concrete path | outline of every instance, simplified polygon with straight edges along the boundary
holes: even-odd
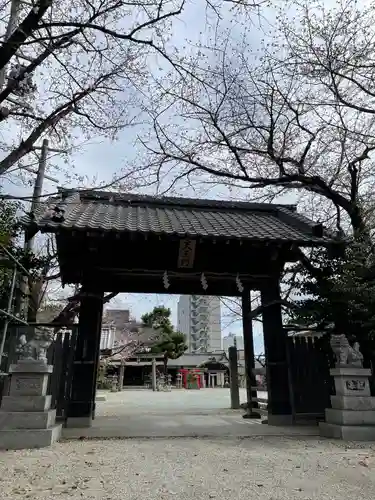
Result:
[[[242,418],[244,410],[230,410],[229,389],[205,389],[197,391],[174,390],[170,392],[154,392],[145,390],[131,391],[127,390],[120,393],[107,393],[105,402],[97,402],[97,408],[96,417],[91,428],[81,429],[72,429],[68,428],[63,430],[63,438],[125,438],[208,437],[240,437],[272,435],[276,436],[285,435],[318,435],[318,427],[273,427],[261,424],[261,420],[247,420]],[[246,395],[245,390],[241,390],[241,401],[244,402]]]
[[[186,414],[195,413],[203,414],[209,412],[225,411],[230,409],[230,394],[229,389],[216,389],[188,390],[180,390],[174,389],[170,392],[154,392],[150,390],[126,390],[117,393],[105,392],[106,402],[99,401],[97,405],[97,415],[107,416],[130,415],[144,413],[161,414],[159,415],[182,413]],[[246,402],[246,389],[240,389],[240,399],[241,403]],[[259,392],[259,397],[267,397],[267,392]],[[103,394],[100,390],[99,394]]]

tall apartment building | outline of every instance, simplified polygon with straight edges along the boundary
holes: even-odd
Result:
[[[193,353],[196,352],[213,352],[222,350],[221,327],[221,314],[220,301],[219,297],[191,295],[193,296],[181,295],[178,304],[178,320],[177,329],[186,335],[187,339],[188,351]]]

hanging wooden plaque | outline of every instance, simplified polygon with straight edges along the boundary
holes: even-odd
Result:
[[[196,240],[182,239],[184,240],[180,240],[179,249],[178,264],[178,268],[192,268],[194,264],[196,244]]]

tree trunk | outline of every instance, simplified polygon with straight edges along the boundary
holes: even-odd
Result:
[[[166,352],[164,355],[164,370],[165,380],[167,380],[168,372],[168,355]]]
[[[357,238],[363,238],[363,236],[368,237],[368,232],[365,224],[363,219],[362,212],[358,204],[354,203],[353,204],[352,209],[350,213],[349,214],[353,231],[354,237]]]

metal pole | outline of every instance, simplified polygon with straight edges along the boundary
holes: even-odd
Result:
[[[20,4],[20,0],[11,0],[11,7],[6,32],[4,36],[4,41],[6,42],[14,31],[17,22]],[[0,90],[2,90],[5,84],[6,72],[6,65],[0,71]]]
[[[13,269],[11,284],[8,301],[7,310],[7,314],[11,314],[12,309],[13,297],[15,288],[17,273],[17,269],[16,264]],[[0,347],[0,372],[1,370],[2,358],[3,356],[6,337],[9,323],[9,316],[6,316],[4,323],[1,342]]]

